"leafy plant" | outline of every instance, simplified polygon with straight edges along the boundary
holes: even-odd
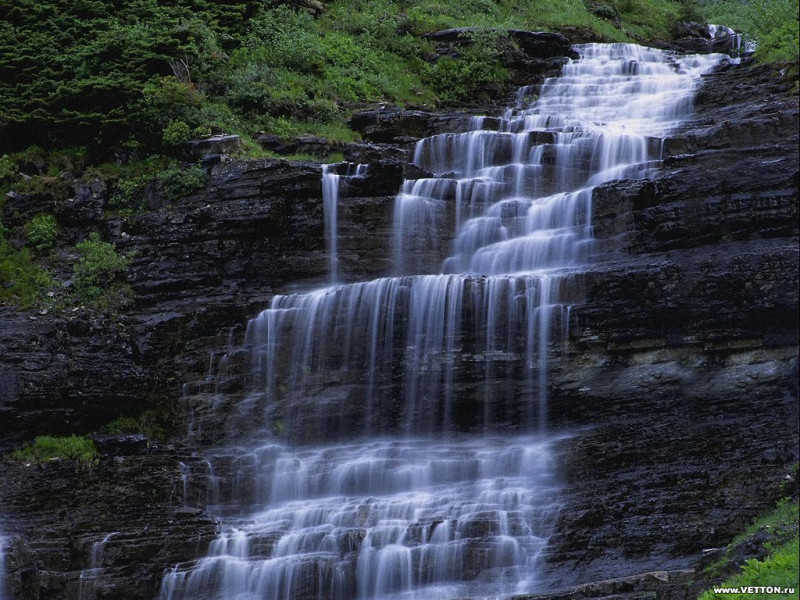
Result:
[[[53,215],[47,214],[41,214],[33,217],[25,226],[25,231],[29,240],[37,252],[43,252],[51,249],[55,244],[59,231],[58,223]]]
[[[206,186],[207,176],[205,170],[200,167],[192,166],[187,168],[173,167],[157,174],[156,179],[163,197],[167,201],[174,201],[202,190]]]
[[[506,35],[495,29],[486,29],[468,33],[469,44],[459,49],[460,56],[456,59],[447,56],[440,58],[434,66],[429,75],[429,80],[442,99],[449,101],[461,101],[485,99],[492,89],[496,91],[502,88],[507,77],[507,73],[500,63],[499,58],[503,50],[509,43]]]
[[[166,146],[179,146],[188,141],[191,137],[191,131],[189,125],[182,121],[170,121],[163,131],[162,139]]]
[[[125,283],[124,278],[127,269],[130,263],[130,258],[119,255],[113,244],[102,241],[97,233],[93,232],[88,238],[79,243],[76,247],[81,256],[74,266],[73,271],[75,288],[78,299],[97,308],[106,309],[122,306],[129,302],[132,294],[130,287]]]
[[[23,308],[27,308],[41,300],[46,291],[54,286],[54,281],[49,272],[34,263],[27,248],[16,251],[5,238],[5,229],[0,221],[0,302],[11,302]]]

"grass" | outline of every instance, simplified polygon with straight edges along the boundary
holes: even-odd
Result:
[[[2,235],[2,224],[0,224],[0,303],[6,303],[13,304],[21,308],[30,308],[43,298],[46,292],[55,286],[55,282],[51,274],[45,269],[35,263],[28,249],[14,250]]]
[[[798,579],[798,566],[800,562],[800,556],[798,552],[798,520],[800,516],[797,500],[791,501],[787,500],[780,501],[773,511],[757,520],[731,543],[725,556],[707,569],[707,575],[713,577],[729,564],[731,548],[746,542],[756,534],[766,532],[772,537],[764,546],[770,553],[763,561],[753,558],[746,560],[739,573],[735,574],[716,587],[760,587],[769,586],[783,588],[792,587],[800,590]],[[752,594],[716,594],[712,588],[699,595],[699,600],[748,599],[759,597]],[[797,598],[796,594],[771,594],[769,598]]]
[[[708,22],[726,25],[743,34],[748,39],[757,42],[756,59],[764,63],[795,63],[795,77],[800,47],[800,40],[798,14],[798,0],[696,0],[697,7]]]
[[[92,465],[96,459],[97,451],[93,441],[85,438],[72,435],[64,437],[38,436],[32,443],[10,454],[13,460],[29,463],[43,463],[60,459],[73,460],[83,465]]]

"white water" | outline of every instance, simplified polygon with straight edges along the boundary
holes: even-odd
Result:
[[[322,175],[322,191],[327,251],[329,256],[329,265],[330,283],[335,284],[339,282],[338,231],[338,208],[340,195],[346,192],[347,183],[354,177],[362,177],[367,173],[368,165],[348,163],[341,164],[328,164],[323,166]],[[339,173],[344,165],[345,174]]]
[[[6,554],[9,541],[4,535],[2,531],[0,531],[0,600],[6,600],[11,597],[8,595],[6,579],[7,578],[6,567]]]
[[[546,81],[535,104],[524,105],[535,89],[521,89],[519,104],[504,115],[500,131],[482,131],[483,119],[474,119],[474,132],[433,136],[416,144],[414,162],[435,176],[405,182],[395,201],[393,249],[396,276],[274,298],[270,307],[248,324],[245,345],[250,357],[253,394],[239,409],[247,419],[265,424],[260,442],[210,454],[207,471],[215,483],[212,501],[227,524],[206,559],[173,568],[163,581],[161,599],[410,600],[493,597],[546,588],[539,568],[560,504],[551,439],[546,430],[549,363],[569,325],[570,303],[579,299],[572,283],[574,275],[589,267],[592,251],[591,188],[610,179],[647,177],[659,165],[662,137],[688,115],[699,76],[724,58],[720,56],[681,57],[632,45],[579,45],[580,60],[567,63],[561,77]],[[293,447],[270,441],[269,431],[318,445]],[[437,255],[443,238],[453,240],[449,257]]]
[[[758,46],[754,40],[747,40],[743,42],[743,36],[732,29],[726,26],[714,24],[708,24],[709,37],[713,40],[719,37],[729,37],[731,41],[731,46],[728,52],[734,57],[731,62],[735,64],[739,64],[742,56],[753,54]]]
[[[118,531],[107,534],[101,541],[92,543],[89,568],[82,570],[79,580],[79,589],[78,600],[94,600],[97,596],[97,583],[104,573],[104,554],[106,546],[113,536],[118,535]]]

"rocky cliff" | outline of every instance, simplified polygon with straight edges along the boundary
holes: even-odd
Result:
[[[798,396],[798,111],[796,91],[767,66],[728,66],[708,77],[697,101],[696,117],[664,143],[664,168],[651,180],[610,182],[595,191],[593,205],[598,268],[577,278],[567,343],[550,379],[550,424],[566,434],[560,445],[565,487],[564,508],[549,549],[548,568],[553,589],[658,570],[673,573],[651,588],[663,597],[682,597],[704,550],[723,545],[754,516],[787,492],[783,478],[797,458]],[[242,341],[244,324],[278,292],[319,283],[327,275],[319,164],[257,159],[213,166],[206,191],[169,204],[154,196],[148,212],[123,218],[106,213],[103,187],[78,184],[75,203],[58,208],[64,226],[97,230],[134,257],[128,278],[135,294],[135,307],[121,316],[80,309],[57,315],[1,309],[0,448],[8,450],[39,433],[93,432],[120,414],[134,415],[156,404],[193,410],[194,444],[210,443],[221,437],[212,420],[225,412],[209,406],[219,385],[234,393],[243,386],[235,362],[227,378],[209,366],[209,351],[232,351]],[[200,481],[185,487],[182,476],[201,469],[192,447],[150,443],[140,439],[101,439],[101,462],[89,469],[59,462],[36,466],[0,463],[4,489],[0,494],[3,533],[12,538],[8,579],[15,599],[77,597],[96,542],[109,537],[93,592],[99,598],[149,598],[155,594],[163,569],[203,554],[216,525],[201,513],[206,493]],[[340,265],[346,281],[372,277],[388,269],[392,199],[409,167],[403,143],[459,124],[440,115],[384,113],[359,116],[354,122],[372,142],[346,148],[349,157],[371,163],[369,175],[350,189],[340,211]],[[23,218],[27,208],[22,197],[5,205],[9,217]]]

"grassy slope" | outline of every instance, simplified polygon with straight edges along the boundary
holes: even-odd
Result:
[[[431,47],[418,35],[444,28],[466,26],[556,30],[569,26],[585,29],[598,39],[621,41],[667,39],[674,22],[686,13],[686,4],[672,0],[538,0],[534,2],[523,0],[336,0],[319,18],[287,5],[238,1],[180,0],[163,7],[154,0],[123,2],[113,0],[0,0],[0,134],[0,152],[20,150],[33,143],[47,147],[78,145],[98,150],[121,146],[158,149],[170,124],[185,123],[190,134],[221,130],[249,133],[261,129],[284,133],[305,131],[345,137],[341,126],[349,110],[360,103],[386,102],[428,104],[453,97],[452,74],[424,60]],[[491,39],[487,52],[468,55],[467,60],[493,62]],[[459,91],[464,100],[477,88]]]
[[[709,567],[708,574],[714,579],[716,573],[725,568],[729,563],[732,549],[739,545],[751,545],[757,536],[767,536],[769,541],[761,542],[770,554],[762,560],[751,558],[746,560],[739,572],[733,575],[717,586],[731,588],[771,586],[781,588],[795,588],[794,594],[728,594],[719,594],[710,589],[700,595],[699,600],[719,600],[724,599],[735,600],[760,597],[781,598],[796,598],[797,591],[800,587],[799,576],[800,558],[798,552],[798,501],[784,501],[773,511],[755,522],[750,528],[731,543],[725,555],[719,562]]]
[[[507,40],[495,32],[508,28],[581,31],[583,38],[616,41],[668,40],[678,21],[705,19],[730,24],[760,39],[762,56],[770,60],[797,59],[797,0],[400,0],[335,0],[318,16],[276,1],[246,2],[239,0],[177,0],[166,6],[155,0],[0,0],[0,181],[0,209],[8,191],[32,194],[46,207],[69,196],[73,177],[105,179],[111,187],[110,209],[119,211],[142,210],[145,185],[155,177],[165,192],[199,186],[195,172],[178,168],[176,148],[188,137],[224,131],[241,134],[246,155],[264,153],[252,140],[253,133],[267,131],[286,137],[308,132],[332,139],[354,139],[345,122],[353,111],[380,102],[432,108],[445,102],[486,99],[487,90],[500,89],[508,76],[497,58]],[[33,235],[42,229],[33,222],[11,229],[0,227],[0,303],[37,304],[55,284],[44,268],[56,258]],[[420,35],[440,29],[471,25],[485,29],[459,59],[428,60],[434,47]],[[57,241],[57,227],[46,233]]]

